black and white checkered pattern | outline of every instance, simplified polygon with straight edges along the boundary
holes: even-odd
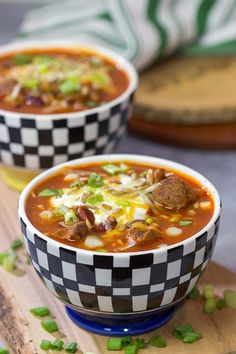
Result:
[[[195,285],[210,260],[215,244],[218,232],[220,216],[208,231],[195,238],[190,238],[182,244],[169,249],[156,250],[137,254],[127,253],[110,255],[104,254],[95,254],[78,250],[69,250],[62,244],[45,240],[32,232],[29,226],[20,218],[26,249],[36,270],[49,290],[64,302],[83,311],[89,310],[110,313],[128,313],[151,310],[172,305],[184,298]]]
[[[126,123],[130,115],[132,106],[132,94],[121,103],[114,105],[109,109],[104,108],[97,113],[90,114],[88,110],[83,115],[70,117],[65,114],[65,118],[52,118],[45,116],[37,116],[34,118],[24,118],[24,114],[20,114],[8,112],[0,115],[0,159],[3,164],[10,166],[14,166],[26,168],[32,170],[45,169],[66,161],[82,157],[111,152],[125,131]]]

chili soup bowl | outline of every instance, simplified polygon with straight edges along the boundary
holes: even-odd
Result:
[[[0,109],[0,171],[6,183],[15,189],[22,190],[26,183],[43,170],[67,161],[82,157],[105,153],[111,153],[124,133],[127,121],[131,113],[133,96],[136,88],[138,79],[136,70],[126,59],[111,51],[100,47],[80,45],[76,42],[64,41],[29,41],[31,42],[14,43],[0,47],[0,57],[10,54],[15,54],[27,50],[64,50],[71,50],[75,52],[83,50],[108,59],[118,65],[128,76],[128,86],[122,94],[113,100],[100,106],[82,111],[69,113],[51,114],[41,114],[21,113]]]
[[[204,177],[197,172],[183,165],[170,161],[153,157],[137,155],[120,155],[116,154],[83,158],[68,162],[52,168],[42,173],[29,183],[20,196],[18,213],[25,245],[28,254],[37,273],[49,291],[65,304],[68,315],[80,326],[92,332],[105,335],[120,336],[129,334],[134,335],[150,331],[162,325],[171,318],[176,308],[193,288],[206,268],[212,255],[217,237],[219,225],[221,208],[219,195],[214,186]],[[37,230],[31,223],[26,214],[26,206],[27,198],[32,189],[48,177],[66,166],[78,166],[89,163],[122,161],[122,160],[170,169],[178,171],[195,179],[210,192],[214,205],[214,211],[210,221],[202,230],[185,240],[172,245],[147,251],[124,253],[104,253],[75,248],[55,241]]]

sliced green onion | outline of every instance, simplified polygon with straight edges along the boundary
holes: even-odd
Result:
[[[35,55],[32,60],[33,64],[37,65],[40,64],[44,64],[48,63],[47,64],[52,62],[54,59],[52,57],[45,55]]]
[[[187,297],[188,297],[188,299],[196,300],[197,299],[200,297],[200,292],[198,288],[198,287],[195,286],[190,292]]]
[[[63,341],[59,339],[55,339],[51,344],[50,348],[57,351],[61,351],[63,347],[64,343]]]
[[[140,349],[145,348],[147,346],[147,342],[146,344],[145,339],[141,338],[137,337],[139,338],[136,338],[134,343],[137,348]]]
[[[165,339],[162,337],[158,335],[154,335],[149,341],[149,344],[156,347],[162,348],[166,347],[167,344]]]
[[[131,337],[129,336],[127,336],[123,338],[123,345],[125,346],[134,344],[133,343],[133,341]]]
[[[16,250],[22,247],[23,245],[23,243],[21,239],[17,239],[13,240],[10,246],[10,247],[12,250]]]
[[[79,189],[84,185],[83,183],[79,181],[80,182],[75,182],[70,185],[70,188],[74,188],[75,187]]]
[[[216,302],[215,298],[207,298],[209,299],[205,300],[204,307],[204,311],[205,313],[210,314],[214,313],[216,309]]]
[[[90,59],[90,64],[91,62],[92,66],[97,67],[101,66],[103,63],[103,62],[102,58],[98,57],[99,56],[95,56]]]
[[[107,164],[102,166],[103,169],[108,173],[112,175],[119,174],[119,173],[123,173],[128,170],[129,167],[126,165],[122,163],[123,164],[118,165],[112,164]]]
[[[86,203],[91,204],[96,204],[102,202],[104,201],[102,200],[104,200],[102,195],[100,194],[96,194],[89,196],[86,201]]]
[[[36,307],[38,308],[34,308],[30,309],[30,311],[33,315],[37,316],[42,317],[50,315],[50,312],[48,308],[46,307]]]
[[[22,86],[28,89],[33,89],[37,88],[39,84],[39,80],[31,78],[32,79],[25,79],[27,80],[23,81]]]
[[[236,292],[234,290],[226,289],[224,292],[224,298],[226,306],[232,308],[236,308]]]
[[[145,170],[144,171],[140,173],[140,177],[145,177],[147,175],[148,171],[147,169]]]
[[[41,325],[43,328],[45,330],[50,333],[57,331],[58,331],[58,326],[56,322],[51,318],[47,319],[41,321]]]
[[[184,325],[179,326],[172,331],[172,335],[174,336],[178,339],[183,340],[184,336],[188,333],[193,331],[193,330],[192,326],[188,324],[184,324]]]
[[[0,347],[0,354],[10,354],[10,352],[9,351],[5,349]]]
[[[204,286],[203,289],[203,296],[205,300],[214,298],[214,290],[212,285],[210,284],[208,284]]]
[[[137,347],[134,345],[130,345],[126,346],[124,350],[124,354],[136,354],[137,352]]]
[[[61,93],[66,94],[71,94],[79,91],[80,88],[79,83],[79,77],[71,77],[67,79],[59,86],[59,88]]]
[[[74,210],[71,209],[65,213],[64,218],[65,224],[70,224],[68,225],[73,224],[77,221],[77,217],[74,211]]]
[[[66,213],[69,212],[70,209],[65,205],[63,203],[61,206],[54,211],[54,213],[58,215],[65,216]]]
[[[191,220],[181,220],[180,222],[179,220],[179,225],[182,226],[187,226],[192,224],[194,222]]]
[[[109,338],[107,341],[107,350],[111,351],[115,351],[122,350],[123,346],[123,340],[120,338]]]
[[[63,189],[50,189],[46,188],[42,190],[38,193],[38,196],[43,197],[59,196],[61,196],[63,193]]]
[[[183,341],[185,343],[193,343],[197,341],[202,338],[202,335],[199,333],[192,331],[193,332],[189,332],[184,336]]]
[[[103,178],[99,175],[95,173],[93,173],[89,176],[88,181],[88,185],[93,188],[98,188],[103,186],[104,184]]]
[[[9,252],[7,251],[5,252],[0,252],[0,265],[3,265],[3,262],[5,258],[9,256]]]
[[[99,87],[103,87],[109,84],[110,79],[108,75],[104,73],[98,72],[94,73],[91,77],[91,79],[92,83]]]
[[[18,54],[12,57],[12,62],[13,60],[14,64],[19,65],[25,65],[29,63],[31,61],[32,57],[31,55],[25,54]]]
[[[15,269],[16,263],[16,256],[14,254],[10,254],[12,255],[9,255],[3,259],[3,264],[2,262],[3,267],[6,271],[11,272]]]
[[[219,310],[225,307],[226,305],[226,303],[224,299],[218,299],[216,303],[217,310],[218,308]]]
[[[71,353],[76,353],[77,349],[77,343],[73,342],[70,343],[64,348],[66,352]]]
[[[116,200],[116,204],[123,207],[128,207],[132,204],[130,202],[124,199],[118,199],[120,200]]]
[[[41,342],[40,347],[40,348],[44,350],[48,350],[51,349],[51,341],[43,339]]]

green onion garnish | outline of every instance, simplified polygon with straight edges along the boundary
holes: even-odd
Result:
[[[21,239],[17,239],[13,240],[10,246],[10,247],[12,250],[16,250],[22,247],[23,245],[23,243]]]
[[[142,338],[138,338],[140,337],[136,338],[134,343],[137,348],[140,349],[145,348],[147,344],[146,343],[144,339]]]
[[[99,56],[95,56],[90,59],[90,64],[91,62],[92,66],[97,67],[101,66],[103,63],[103,62],[102,58],[98,57]]]
[[[6,271],[11,272],[15,269],[16,261],[16,256],[13,254],[12,254],[8,255],[8,256],[4,258],[2,263],[3,267]]]
[[[181,220],[180,222],[179,220],[179,225],[182,226],[187,226],[192,224],[194,222],[191,220]]]
[[[124,350],[124,354],[136,354],[137,352],[137,347],[134,345],[130,345],[126,346]]]
[[[37,88],[39,84],[39,80],[31,78],[32,79],[27,79],[22,83],[23,87],[27,88],[28,89],[33,89]]]
[[[43,329],[50,333],[57,331],[58,331],[58,326],[56,322],[51,318],[47,319],[41,321],[41,326],[42,324]]]
[[[9,256],[9,252],[5,251],[7,252],[0,252],[0,265],[3,265],[3,262],[5,258]]]
[[[236,292],[234,290],[226,289],[224,292],[224,298],[226,306],[232,308],[236,308]]]
[[[61,196],[63,193],[63,189],[50,189],[46,188],[42,190],[38,193],[38,196],[43,197],[59,196]]]
[[[3,348],[0,348],[0,354],[9,354],[11,353],[7,350]]]
[[[70,225],[76,222],[77,221],[77,217],[74,211],[75,210],[69,209],[70,210],[66,212],[64,216],[64,218],[65,224]]]
[[[73,342],[70,343],[64,348],[66,352],[71,353],[76,353],[77,349],[77,343]]]
[[[61,351],[63,347],[64,343],[63,341],[59,339],[55,339],[51,344],[50,349],[56,350],[57,351]]]
[[[200,297],[200,292],[198,288],[199,287],[194,287],[190,292],[187,297],[188,297],[188,299],[196,300],[197,299]]]
[[[103,202],[103,196],[100,194],[96,194],[89,196],[86,201],[86,203],[91,204],[96,204],[102,202]]]
[[[48,350],[51,349],[51,341],[43,339],[41,342],[40,347],[40,348],[44,350]]]
[[[190,332],[185,335],[183,339],[183,342],[186,343],[193,343],[197,341],[202,338],[202,335],[199,333],[192,331],[194,332]]]
[[[59,88],[61,93],[66,94],[71,94],[79,91],[80,87],[79,82],[79,77],[71,77],[67,79],[59,86]]]
[[[210,298],[206,300],[205,299],[204,308],[204,312],[208,314],[211,314],[215,312],[216,308],[216,302],[215,298]]]
[[[107,341],[107,349],[110,351],[115,351],[122,350],[123,346],[123,340],[120,338],[109,338]]]
[[[70,188],[75,188],[75,187],[79,189],[84,185],[84,183],[79,181],[80,182],[75,182],[70,185]]]
[[[99,175],[95,173],[93,173],[89,176],[88,181],[88,185],[93,188],[98,188],[103,186],[104,184],[103,178]]]
[[[226,306],[225,300],[223,299],[218,299],[216,303],[217,310],[218,308],[220,310]]]
[[[193,330],[192,326],[188,324],[183,324],[185,325],[182,325],[176,328],[172,331],[172,335],[176,337],[178,339],[183,340],[184,336],[188,333],[193,331]]]
[[[31,61],[32,57],[31,55],[25,54],[18,54],[12,57],[12,62],[13,60],[14,64],[19,65],[25,65],[29,63]]]
[[[42,317],[50,315],[50,312],[48,308],[46,307],[36,307],[38,308],[34,308],[30,309],[30,311],[33,315],[37,316]]]
[[[204,286],[203,291],[203,296],[205,300],[214,298],[214,290],[212,285],[210,284],[208,284]]]
[[[131,337],[129,336],[127,336],[123,338],[123,345],[126,346],[134,344],[133,343],[133,341]]]
[[[158,335],[154,335],[149,341],[149,344],[156,347],[162,348],[166,347],[167,344],[165,339],[162,337]]]
[[[123,199],[118,199],[120,200],[116,200],[116,204],[123,207],[128,207],[132,204],[127,200]]]
[[[118,165],[112,164],[107,164],[102,166],[103,169],[108,173],[112,175],[119,174],[119,173],[123,173],[128,170],[129,167],[126,165],[122,163],[123,164]]]

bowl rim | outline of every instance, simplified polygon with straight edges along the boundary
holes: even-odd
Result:
[[[221,200],[218,192],[214,185],[206,178],[204,176],[193,169],[182,164],[169,160],[151,156],[132,154],[107,154],[105,155],[99,155],[81,158],[66,162],[53,167],[43,172],[33,179],[24,189],[20,195],[18,206],[18,213],[25,223],[27,227],[30,227],[33,232],[46,241],[58,247],[63,247],[66,249],[74,251],[77,253],[91,254],[103,256],[124,257],[128,257],[138,255],[143,255],[151,253],[159,254],[182,245],[187,245],[210,229],[214,224],[220,215],[221,211]],[[33,226],[26,214],[25,205],[27,198],[30,192],[36,185],[49,176],[54,174],[65,167],[70,166],[78,166],[89,163],[104,162],[109,162],[112,162],[118,161],[127,161],[137,163],[143,163],[152,166],[171,168],[172,170],[192,176],[209,190],[214,201],[214,212],[208,224],[196,233],[184,240],[162,248],[153,249],[135,252],[123,252],[119,253],[111,252],[104,252],[104,253],[92,250],[87,250],[67,245],[53,239],[45,235]]]
[[[120,96],[109,102],[97,107],[76,112],[60,113],[49,114],[31,113],[16,112],[0,108],[0,114],[6,114],[13,117],[22,117],[26,119],[44,120],[51,119],[53,120],[62,118],[67,119],[81,118],[87,115],[98,113],[108,110],[124,101],[136,90],[138,83],[138,74],[133,64],[121,55],[111,50],[101,46],[80,43],[74,40],[32,40],[26,41],[19,41],[0,46],[0,58],[4,55],[20,51],[20,50],[39,49],[68,49],[85,50],[99,54],[110,59],[120,67],[128,75],[129,84],[125,91]]]

